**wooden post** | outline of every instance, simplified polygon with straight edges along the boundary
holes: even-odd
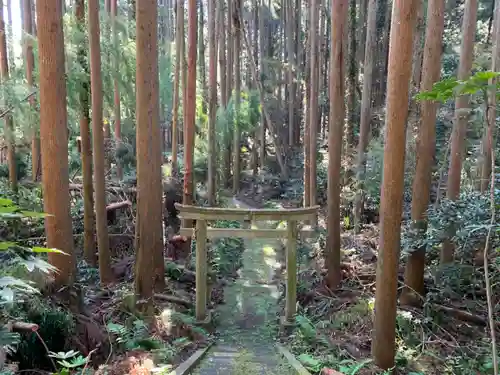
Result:
[[[196,241],[196,318],[200,323],[206,319],[207,299],[207,253],[206,249],[207,233],[207,222],[204,220],[197,220],[196,225],[196,231],[195,235]]]
[[[296,302],[297,280],[297,237],[298,239],[297,221],[293,220],[289,220],[287,223],[286,257],[286,267],[287,275],[286,296],[285,323],[293,322],[296,312]]]

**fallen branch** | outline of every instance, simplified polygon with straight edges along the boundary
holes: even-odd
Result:
[[[154,298],[173,303],[178,304],[191,308],[194,306],[192,302],[179,297],[157,293],[154,293]]]
[[[106,212],[116,211],[117,210],[123,208],[129,207],[133,204],[131,202],[127,200],[128,201],[124,201],[112,203],[107,206],[106,207]]]
[[[124,187],[110,186],[106,186],[106,190],[114,192],[135,193],[138,191],[135,187]],[[79,191],[83,190],[83,184],[69,184],[69,190],[72,191]]]
[[[11,331],[20,332],[18,331],[25,332],[33,332],[38,331],[39,327],[37,324],[24,322],[14,322],[9,324],[9,330]]]
[[[482,326],[487,326],[489,322],[487,318],[479,315],[473,314],[467,311],[461,310],[456,308],[448,307],[438,304],[434,304],[435,308],[442,311],[454,316],[457,319],[471,323]],[[500,322],[495,322],[495,326],[500,329]]]

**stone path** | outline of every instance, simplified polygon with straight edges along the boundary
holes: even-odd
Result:
[[[243,265],[239,272],[241,276],[233,283],[228,285],[224,291],[225,299],[225,304],[220,305],[216,313],[219,327],[217,345],[212,349],[194,373],[198,375],[214,375],[218,374],[239,375],[277,375],[290,373],[290,368],[283,361],[275,348],[275,341],[278,331],[279,314],[278,303],[279,291],[273,281],[274,272],[280,267],[277,251],[281,251],[281,244],[279,240],[245,240],[245,250],[243,254]],[[272,222],[251,223],[253,228],[272,228]],[[249,208],[245,204],[233,199],[234,207]]]

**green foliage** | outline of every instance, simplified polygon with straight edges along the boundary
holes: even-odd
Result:
[[[23,303],[19,303],[12,307],[8,312],[10,316],[15,316],[17,320],[31,322],[37,324],[39,328],[38,332],[45,342],[48,348],[54,352],[65,352],[70,344],[70,340],[74,333],[75,326],[72,315],[62,308],[51,306],[46,299],[32,298]],[[20,342],[12,359],[20,363],[20,369],[53,369],[52,363],[48,357],[45,348],[36,335],[29,333],[22,333]]]
[[[16,152],[15,156],[16,164],[16,169],[18,181],[26,177],[27,173],[28,165],[26,155],[21,154],[20,152]],[[5,178],[5,179],[9,178],[9,168],[7,163],[5,164],[0,164],[0,178]]]
[[[492,86],[490,80],[498,77],[500,73],[488,71],[478,71],[468,79],[464,81],[454,77],[450,77],[437,82],[433,86],[432,90],[420,92],[415,98],[419,100],[428,100],[444,102],[461,95],[473,95],[479,92],[483,93],[490,88],[496,88],[498,98],[499,94],[500,83]]]
[[[111,322],[107,324],[108,331],[114,335],[117,342],[121,348],[125,350],[142,349],[147,350],[158,349],[162,346],[161,342],[151,337],[148,331],[148,328],[144,321],[137,319],[132,321],[129,327],[121,324]]]
[[[64,254],[61,250],[38,247],[27,247],[21,245],[9,236],[4,240],[0,236],[0,250],[3,254],[4,262],[2,262],[2,273],[6,276],[0,277],[0,304],[10,304],[15,302],[15,294],[37,293],[37,289],[30,285],[30,281],[9,275],[19,266],[24,267],[29,273],[37,270],[47,274],[56,270],[52,266],[38,257],[37,254],[55,252]],[[37,218],[43,218],[45,214],[23,210],[9,199],[0,198],[0,222],[6,226],[10,222],[14,221],[18,224],[19,220]]]
[[[458,199],[454,201],[447,199],[443,199],[438,206],[431,206],[428,211],[428,230],[423,234],[408,223],[404,227],[402,239],[403,249],[408,252],[425,246],[428,250],[435,249],[442,243],[444,239],[449,237],[448,228],[453,228],[455,233],[452,240],[455,244],[460,257],[465,257],[470,259],[473,255],[473,251],[477,249],[479,245],[483,243],[490,225],[491,212],[490,211],[490,199],[489,195],[470,190],[465,190]],[[493,234],[500,228],[496,222],[493,229]],[[500,197],[500,191],[497,191],[497,201]]]
[[[90,358],[88,357],[84,357],[76,351],[72,350],[66,352],[60,352],[56,353],[52,352],[49,352],[49,357],[57,359],[57,363],[63,368],[59,372],[53,375],[69,375],[72,371],[76,370],[80,367],[86,366]]]

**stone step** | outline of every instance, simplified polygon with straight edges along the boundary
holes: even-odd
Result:
[[[278,354],[274,348],[270,348],[267,350],[249,350],[233,347],[217,346],[210,351],[200,365],[193,373],[197,375],[217,375],[221,374],[234,375],[274,375],[278,373],[277,370],[281,364],[281,360]]]

